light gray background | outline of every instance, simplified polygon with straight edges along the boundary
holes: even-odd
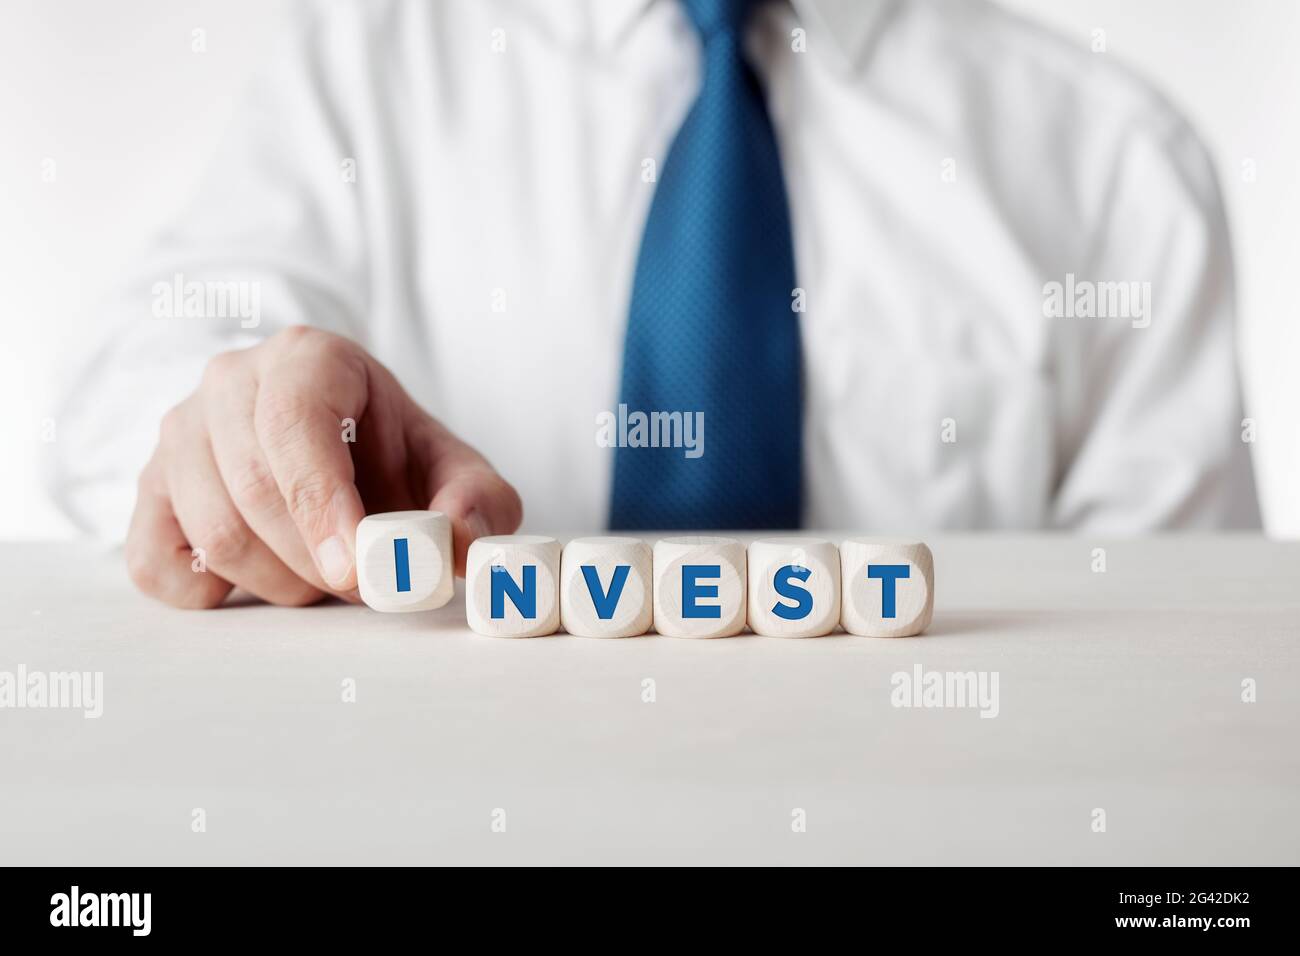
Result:
[[[0,299],[6,311],[0,326],[0,404],[8,433],[5,467],[0,470],[0,539],[63,536],[70,530],[40,489],[41,422],[54,415],[68,356],[98,331],[94,304],[131,255],[178,206],[219,137],[249,69],[266,50],[288,0],[0,0]],[[1158,82],[1194,121],[1217,161],[1236,242],[1248,411],[1259,422],[1256,455],[1266,523],[1274,535],[1300,536],[1300,426],[1300,378],[1292,371],[1300,348],[1300,320],[1293,278],[1300,255],[1300,118],[1294,99],[1300,87],[1300,4],[1269,0],[1006,0],[1088,46],[1094,29],[1105,30],[1107,52]],[[39,178],[44,158],[56,159],[59,179],[50,185]],[[190,52],[193,29],[206,30],[207,53]],[[1246,160],[1253,160],[1258,176],[1248,183],[1241,174]]]

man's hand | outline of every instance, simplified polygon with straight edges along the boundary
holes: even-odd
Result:
[[[140,477],[138,498],[125,547],[130,577],[143,592],[175,606],[208,608],[220,604],[235,585],[275,604],[304,605],[330,593],[356,601],[354,534],[365,513],[427,508],[447,513],[452,520],[457,573],[463,574],[468,544],[481,535],[515,531],[523,513],[517,492],[475,451],[420,409],[387,369],[350,340],[304,326],[283,331],[254,348],[217,355],[208,365],[198,390],[164,416],[158,447]],[[205,554],[207,574],[192,571],[192,548]],[[356,443],[343,441],[344,419],[356,421]]]

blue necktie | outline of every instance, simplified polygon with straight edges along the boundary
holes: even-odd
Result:
[[[750,0],[682,0],[703,44],[703,85],[663,164],[640,247],[626,332],[620,401],[634,425],[616,451],[609,526],[613,529],[797,528],[800,524],[802,397],[798,315],[791,309],[795,280],[788,208],[776,142],[757,79],[743,57],[741,37]],[[633,447],[637,411],[651,420],[641,439],[651,443],[671,433],[671,418],[653,418],[651,414],[679,412],[703,423],[702,455],[689,457],[684,447]]]

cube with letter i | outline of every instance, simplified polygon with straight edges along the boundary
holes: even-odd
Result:
[[[751,630],[760,635],[783,637],[813,637],[828,634],[840,623],[840,559],[838,550],[832,542],[820,539],[799,537],[773,537],[753,541],[748,547],[748,622]]]
[[[442,607],[450,601],[454,592],[451,522],[443,513],[429,511],[401,511],[366,516],[358,525],[356,535],[356,563],[359,595],[368,606],[378,611],[395,612],[428,610]]]
[[[740,633],[746,624],[746,552],[740,542],[732,538],[704,536],[684,536],[661,539],[655,543],[653,551],[653,572],[654,628],[661,634],[674,637],[697,638],[727,637]]]
[[[561,559],[560,588],[561,623],[564,630],[573,635],[589,637],[626,637],[644,634],[650,629],[653,618],[652,587],[652,558],[649,546],[638,537],[579,537],[564,545]]]
[[[868,538],[850,538],[841,543],[842,610],[841,621],[845,630],[856,635],[878,637],[903,637],[921,634],[931,622],[934,600],[934,566],[931,551],[925,544],[917,541]]]
[[[469,548],[466,571],[466,609],[468,625],[477,633],[489,636],[514,637],[533,637],[553,634],[560,625],[559,580],[561,553],[559,542],[552,537],[525,535],[504,535],[479,538]]]

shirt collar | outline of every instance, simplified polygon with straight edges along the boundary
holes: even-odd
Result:
[[[870,42],[876,35],[896,5],[896,0],[791,0],[799,20],[808,22],[809,44],[826,44],[834,49],[844,67],[851,70],[858,65]]]
[[[833,48],[844,66],[851,68],[857,65],[866,47],[898,0],[790,0],[800,21],[808,30],[810,43],[825,44]],[[624,40],[635,23],[654,2],[669,2],[669,0],[590,0],[589,8],[600,43],[614,47]]]

